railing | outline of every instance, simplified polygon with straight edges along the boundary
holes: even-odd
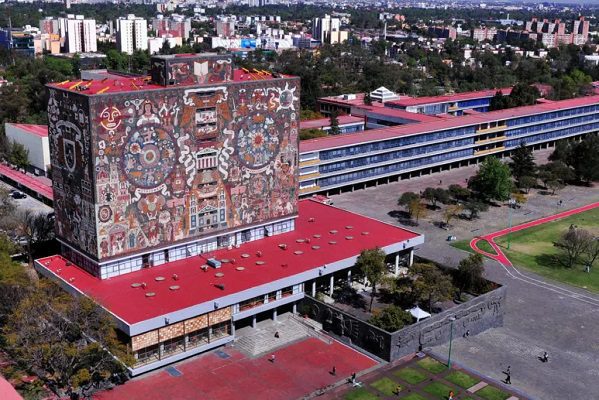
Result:
[[[297,322],[304,330],[307,334],[320,340],[329,345],[333,343],[333,339],[327,335],[321,332],[314,326],[308,323],[301,317],[295,314],[291,314],[291,318]]]
[[[480,150],[474,152],[474,156],[477,156],[494,152],[505,150],[505,146],[502,146],[494,148],[490,149]]]
[[[493,127],[484,128],[480,128],[476,130],[476,133],[488,133],[505,130],[507,127],[507,125],[503,124],[505,125],[500,125]]]
[[[475,141],[475,144],[483,144],[490,143],[498,141],[506,140],[508,138],[505,136],[498,136],[500,137],[496,137],[487,139],[479,140]]]
[[[302,167],[313,165],[320,163],[320,159],[318,158],[315,159],[303,161],[300,161],[299,166]]]
[[[312,172],[314,173],[304,174],[305,175],[300,174],[299,178],[301,179],[299,180],[308,180],[317,178],[321,175],[320,174],[319,172]]]
[[[314,186],[304,188],[300,188],[300,194],[311,193],[309,192],[318,191],[320,188],[320,186],[316,185]]]

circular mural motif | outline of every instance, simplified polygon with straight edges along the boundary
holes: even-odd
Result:
[[[104,223],[109,221],[112,215],[112,211],[110,207],[108,206],[103,206],[99,208],[98,215],[99,220]]]
[[[171,137],[163,130],[152,128],[147,128],[142,131],[133,133],[124,147],[123,154],[124,169],[129,181],[138,187],[147,188],[153,188],[163,183],[174,168],[175,162],[175,145]]]
[[[267,113],[256,112],[252,114],[242,123],[237,142],[238,151],[239,151],[240,162],[247,167],[253,169],[261,168],[271,162],[274,157],[278,154],[280,145],[279,133],[273,117]]]

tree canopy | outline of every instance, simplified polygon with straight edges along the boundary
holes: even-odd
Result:
[[[484,199],[502,201],[509,199],[512,191],[512,184],[510,168],[495,157],[488,157],[482,163],[476,175],[470,178],[468,183],[468,187],[475,191]]]

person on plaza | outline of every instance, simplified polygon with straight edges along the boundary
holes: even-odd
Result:
[[[508,365],[508,366],[505,372],[504,372],[506,375],[505,381],[503,381],[507,384],[511,384],[511,366]]]
[[[276,331],[274,335],[276,337],[274,338],[279,338],[280,336],[278,331]]]
[[[274,363],[276,358],[275,355],[276,354],[272,354],[269,361],[273,363]]]
[[[450,391],[448,396],[448,400],[454,400],[454,392],[452,391]]]
[[[336,366],[333,366],[331,372],[332,375],[335,376],[336,376]]]
[[[351,375],[351,383],[354,384],[355,384],[356,378],[356,374],[354,371]]]
[[[401,386],[399,385],[397,385],[394,391],[394,392],[398,397],[400,394],[401,390]]]
[[[547,354],[546,350],[541,358],[541,361],[545,363],[546,362],[548,362],[548,352]]]

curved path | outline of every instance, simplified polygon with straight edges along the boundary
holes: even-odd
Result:
[[[503,236],[509,233],[518,231],[566,217],[586,211],[599,207],[599,202],[595,202],[584,206],[532,221],[508,228],[483,236],[473,238],[470,243],[470,247],[476,252],[497,261],[504,266],[512,267],[512,264],[500,248],[495,242],[495,238]],[[482,240],[486,240],[492,247],[497,254],[493,254],[480,249],[477,244]]]

